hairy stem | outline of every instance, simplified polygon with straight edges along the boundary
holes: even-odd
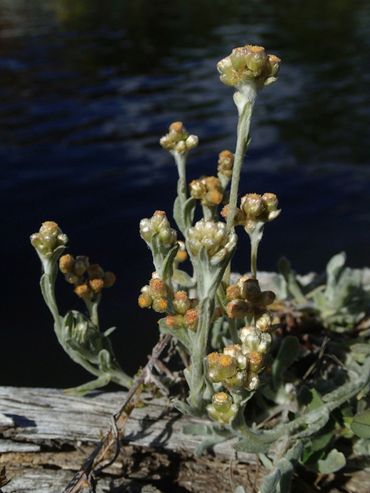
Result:
[[[192,346],[191,361],[191,374],[190,385],[189,402],[193,409],[201,413],[204,407],[203,394],[205,387],[204,360],[207,353],[209,330],[214,307],[214,298],[205,297],[199,304],[199,309],[200,317],[197,330],[195,334]]]
[[[237,138],[236,149],[234,157],[234,162],[230,193],[229,208],[227,219],[227,231],[232,231],[237,203],[239,186],[241,171],[248,143],[250,126],[253,104],[250,100],[245,100],[243,105],[239,109],[239,116],[237,128]]]

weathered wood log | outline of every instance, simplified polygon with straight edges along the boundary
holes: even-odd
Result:
[[[124,399],[125,392],[96,393],[88,397],[79,397],[67,395],[60,390],[46,389],[1,387],[0,392],[0,465],[6,465],[9,477],[14,479],[2,490],[7,493],[18,491],[61,492],[75,470],[79,468],[90,447],[97,442],[110,425],[111,416],[116,412]],[[127,476],[139,482],[131,491],[139,491],[140,482],[155,478],[153,482],[167,483],[181,476],[177,466],[170,470],[175,463],[188,461],[187,468],[205,488],[208,481],[204,476],[205,471],[214,475],[213,481],[218,482],[219,465],[227,465],[231,462],[243,464],[245,471],[254,471],[256,464],[255,455],[242,453],[237,455],[230,442],[214,446],[214,458],[194,460],[194,450],[202,441],[201,437],[182,433],[185,425],[205,423],[200,420],[182,416],[170,406],[166,399],[146,400],[144,406],[135,410],[128,421],[124,441],[126,445],[117,462],[107,470],[111,478],[126,476],[126,480],[116,479],[113,485],[130,483]],[[110,479],[106,478],[100,485],[98,491],[109,491]],[[182,480],[187,481],[185,471]],[[161,471],[161,477],[158,476],[158,467]],[[139,468],[134,464],[140,460]]]
[[[0,470],[5,464],[10,483],[2,488],[3,493],[27,492],[40,493],[61,493],[75,472],[110,425],[112,415],[117,411],[124,399],[125,392],[96,393],[88,397],[67,396],[62,390],[29,388],[0,387]],[[143,406],[135,410],[128,421],[122,449],[118,458],[106,471],[98,483],[97,492],[136,492],[151,493],[165,492],[174,493],[233,492],[237,485],[242,484],[248,493],[255,493],[259,478],[264,471],[260,468],[254,455],[234,452],[231,441],[215,446],[212,454],[206,454],[199,458],[194,457],[194,449],[201,443],[202,437],[184,434],[183,427],[190,424],[206,424],[206,421],[182,416],[171,407],[166,399],[151,399],[146,395]],[[345,491],[352,493],[369,493],[369,473],[360,472],[341,479],[346,489],[337,489],[329,483],[327,487],[319,490],[334,493]],[[297,478],[293,491],[311,492],[320,491]]]

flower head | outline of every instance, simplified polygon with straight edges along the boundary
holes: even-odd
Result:
[[[52,221],[45,221],[41,226],[39,232],[31,235],[30,239],[33,246],[38,252],[42,256],[47,258],[51,257],[54,252],[57,248],[61,246],[65,246],[68,242],[68,237],[62,231],[59,227],[57,223]]]
[[[148,245],[153,241],[154,237],[157,237],[162,245],[169,248],[173,246],[176,243],[177,235],[175,230],[171,228],[165,212],[156,210],[151,218],[145,218],[140,221],[140,235]]]
[[[203,205],[210,207],[219,205],[223,199],[223,188],[220,180],[213,176],[209,176],[194,180],[190,184],[190,193],[193,198],[200,200]]]
[[[160,139],[160,143],[163,148],[171,152],[176,152],[180,154],[185,154],[198,145],[198,137],[195,135],[189,135],[182,122],[178,121],[172,123],[169,127],[168,133]]]
[[[237,239],[235,233],[228,233],[226,229],[226,224],[222,222],[216,222],[212,220],[207,220],[203,218],[196,223],[194,227],[189,228],[188,235],[188,243],[189,249],[194,256],[198,256],[203,248],[209,255],[211,264],[214,265],[223,260],[227,254],[231,253],[235,246]]]
[[[254,84],[256,88],[260,88],[273,82],[276,80],[281,59],[274,55],[266,54],[265,50],[262,46],[247,45],[233,49],[231,54],[223,59],[217,64],[217,68],[220,74],[220,80],[226,85],[238,88],[247,84]]]

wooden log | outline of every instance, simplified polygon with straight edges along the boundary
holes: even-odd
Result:
[[[124,400],[125,392],[96,393],[87,397],[70,396],[57,389],[0,387],[0,470],[5,465],[10,482],[0,490],[4,493],[62,493],[68,482],[105,431],[109,428],[112,416]],[[266,473],[258,464],[255,454],[235,453],[231,441],[216,445],[212,452],[196,458],[193,451],[202,442],[202,437],[187,434],[182,431],[189,424],[206,425],[208,421],[182,416],[174,410],[166,399],[152,399],[148,396],[144,396],[143,406],[135,410],[128,421],[121,451],[116,461],[104,473],[98,483],[96,491],[100,493],[124,491],[130,493],[194,493],[233,492],[237,485],[243,485],[247,493],[255,493],[261,475]],[[308,493],[319,491],[334,493],[345,491],[352,493],[368,493],[369,472],[361,471],[341,476],[341,490],[328,483],[324,490],[318,490],[297,474],[293,490]]]
[[[5,465],[12,481],[3,488],[4,493],[19,491],[60,493],[72,475],[72,471],[77,470],[92,447],[110,426],[111,418],[124,400],[125,392],[96,393],[87,397],[70,396],[57,389],[0,387],[0,466]],[[218,483],[220,464],[229,466],[230,462],[244,464],[245,471],[253,471],[256,467],[255,455],[235,452],[230,441],[215,446],[213,456],[198,460],[194,458],[194,450],[202,442],[202,437],[183,433],[183,428],[191,424],[207,424],[202,420],[181,416],[165,398],[153,400],[145,395],[143,406],[134,410],[128,422],[123,441],[126,445],[115,464],[108,469],[110,477],[101,482],[99,488],[105,492],[111,478],[116,478],[115,482],[128,483],[127,475],[136,482],[132,491],[142,491],[138,487],[148,481],[167,483],[175,479],[186,483],[192,474],[206,487],[205,471],[214,474],[213,482]],[[141,463],[139,469],[135,464],[139,459]],[[166,468],[173,470],[163,475]],[[182,468],[178,467],[179,462],[183,462]],[[122,476],[126,476],[126,480],[118,479]],[[163,471],[158,477],[158,469]]]

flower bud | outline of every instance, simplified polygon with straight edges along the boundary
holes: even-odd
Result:
[[[259,301],[261,305],[266,306],[271,305],[275,300],[276,296],[274,292],[270,291],[263,291],[260,296],[260,297]]]
[[[99,294],[102,290],[104,286],[104,282],[103,279],[98,279],[96,278],[89,281],[89,285],[94,294]]]
[[[147,308],[151,307],[153,301],[150,295],[146,292],[142,292],[139,297],[138,300],[138,304],[140,308]]]
[[[178,241],[179,247],[179,248],[176,254],[175,259],[176,262],[181,263],[187,260],[188,256],[188,255],[185,248],[185,243],[182,241]]]
[[[68,254],[61,256],[59,260],[59,267],[60,271],[64,274],[70,273],[73,271],[73,267],[75,262],[75,260],[73,256],[69,254]]]
[[[152,306],[153,310],[159,313],[163,313],[167,311],[168,305],[168,301],[164,298],[155,298],[157,299],[153,299]]]
[[[39,254],[45,257],[50,257],[57,248],[61,246],[65,246],[68,242],[68,237],[62,232],[57,223],[51,221],[47,221],[42,224],[38,233],[32,234],[30,238],[32,246],[37,250]]]
[[[166,285],[164,281],[158,278],[152,278],[149,283],[150,291],[151,296],[154,298],[163,297],[167,296],[168,291]]]
[[[92,264],[88,266],[87,271],[87,272],[89,279],[104,279],[104,271],[100,265],[98,264]]]
[[[168,328],[173,329],[177,329],[182,327],[183,325],[183,317],[180,315],[168,315],[165,319],[165,323]]]
[[[253,351],[248,354],[248,365],[251,372],[256,373],[259,371],[262,365],[263,361],[263,354],[260,354],[262,353],[255,351]]]
[[[234,155],[231,151],[225,150],[219,154],[218,165],[218,173],[230,179],[232,175],[234,160]]]
[[[276,195],[272,193],[264,193],[262,196],[262,200],[264,203],[269,213],[277,210],[278,206],[278,200]]]
[[[210,417],[215,420],[223,424],[227,424],[231,423],[237,412],[237,406],[233,402],[231,396],[223,392],[219,392],[214,394],[212,398],[212,403],[207,406],[207,411]]]
[[[186,131],[183,122],[179,121],[178,121],[171,123],[169,127],[169,131],[178,134],[182,134]]]
[[[227,85],[239,88],[246,85],[250,85],[254,84],[256,88],[260,88],[272,82],[276,79],[280,63],[280,59],[273,55],[267,55],[263,47],[251,45],[247,45],[233,49],[230,55],[222,60],[217,64],[217,68],[220,74],[220,80]]]
[[[261,292],[258,280],[247,276],[243,276],[238,282],[238,286],[239,286],[242,298],[247,300],[253,303],[257,301],[261,294]]]
[[[261,334],[252,327],[248,326],[242,328],[239,335],[240,339],[242,342],[242,348],[243,354],[247,354],[252,351],[256,351],[261,341]]]
[[[184,315],[186,312],[190,307],[190,301],[186,292],[184,291],[179,291],[174,294],[174,296],[173,305],[177,313]]]
[[[194,135],[191,135],[185,140],[186,148],[188,151],[194,148],[198,145],[199,141],[199,140],[198,136]]]
[[[247,218],[251,220],[261,220],[265,217],[266,211],[266,207],[264,202],[262,199],[261,195],[253,193],[254,194],[247,194],[241,198],[241,209]]]
[[[214,394],[212,398],[212,402],[216,411],[221,412],[225,412],[229,411],[232,404],[232,397],[224,392],[219,392],[215,394]]]
[[[73,285],[80,284],[81,280],[81,278],[77,276],[73,273],[68,273],[64,275],[65,279],[68,283]]]
[[[272,319],[271,315],[267,312],[260,317],[258,319],[256,322],[256,327],[262,332],[267,332],[270,328],[272,323]]]
[[[227,301],[230,301],[242,298],[241,293],[239,286],[235,284],[236,285],[231,285],[227,287],[226,292],[226,297]]]
[[[200,179],[196,179],[191,182],[189,186],[190,191],[190,195],[195,199],[201,200],[205,195],[207,193],[207,189],[205,183]]]
[[[197,328],[199,316],[198,311],[195,307],[191,309],[187,310],[184,316],[184,322],[187,327],[192,330],[195,331]]]
[[[237,368],[236,362],[235,359],[228,355],[222,354],[220,355],[219,356],[219,364],[218,368],[221,379],[226,379],[231,377],[235,375]]]
[[[109,288],[113,286],[115,284],[116,280],[116,276],[113,272],[107,271],[104,275],[104,288]]]
[[[267,353],[267,352],[271,345],[272,339],[271,335],[267,332],[263,333],[262,333],[260,337],[260,341],[256,347],[256,350],[261,353],[263,354]]]
[[[91,299],[93,295],[93,293],[90,288],[86,283],[76,286],[74,289],[75,294],[80,298]]]
[[[190,184],[190,193],[192,197],[196,199],[201,200],[202,205],[206,206],[211,207],[218,205],[222,202],[223,198],[223,190],[221,182],[218,178],[212,176],[208,177],[205,177],[197,180],[193,180]]]
[[[164,211],[156,211],[151,218],[145,218],[140,221],[140,234],[146,243],[150,245],[153,240],[156,235],[164,247],[171,248],[176,242],[177,236],[176,231],[171,228],[168,220]]]
[[[260,383],[258,375],[252,373],[252,374],[249,375],[245,385],[246,389],[250,391],[253,391],[257,389]]]
[[[226,309],[227,314],[229,318],[234,319],[242,319],[251,311],[251,307],[248,303],[241,299],[234,299],[227,304]]]
[[[233,250],[236,244],[237,236],[233,233],[227,233],[226,228],[226,224],[222,222],[216,222],[212,220],[202,219],[196,223],[194,227],[189,228],[188,233],[188,243],[190,251],[194,256],[199,255],[201,250],[205,249],[211,259],[211,264],[217,264],[229,253]]]
[[[89,266],[89,261],[88,257],[84,256],[77,256],[75,260],[73,268],[74,272],[77,276],[82,276],[86,271]]]
[[[247,359],[245,355],[243,355],[241,346],[238,344],[232,344],[234,345],[230,345],[226,346],[223,350],[223,353],[230,356],[236,360],[237,361],[237,365],[240,370],[244,370],[246,368],[247,364]]]

